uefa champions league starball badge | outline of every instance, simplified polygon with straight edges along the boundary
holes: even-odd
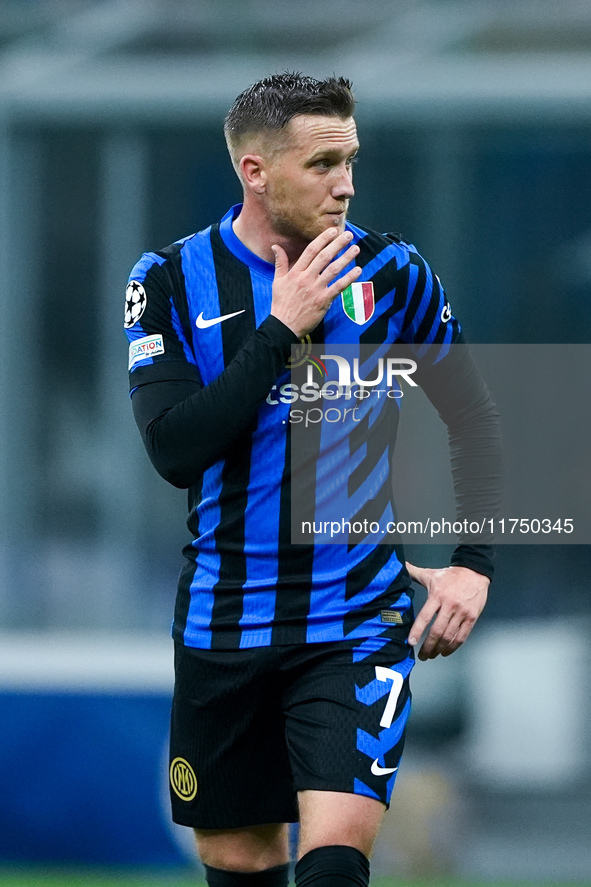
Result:
[[[147,296],[143,286],[139,281],[133,280],[127,285],[126,292],[125,312],[124,321],[124,327],[128,329],[134,326],[136,322],[140,319],[147,305]]]

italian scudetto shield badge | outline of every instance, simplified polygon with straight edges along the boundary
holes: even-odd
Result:
[[[373,283],[371,282],[354,282],[342,292],[342,303],[344,312],[351,320],[360,325],[365,324],[372,316],[374,312],[375,306]]]

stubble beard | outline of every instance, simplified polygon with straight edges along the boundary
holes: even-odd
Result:
[[[272,225],[274,230],[277,234],[305,247],[329,227],[337,227],[340,234],[344,229],[347,216],[348,204],[344,209],[343,214],[337,223],[333,221],[328,222],[328,216],[322,215],[317,219],[316,224],[303,224],[293,217],[278,213],[273,213],[271,217]]]

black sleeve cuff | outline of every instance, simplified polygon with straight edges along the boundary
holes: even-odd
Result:
[[[269,315],[260,325],[258,329],[268,334],[279,344],[290,350],[292,345],[297,345],[300,341],[293,331],[277,318],[273,315]]]
[[[495,550],[493,545],[464,545],[457,546],[452,555],[450,561],[451,566],[460,566],[465,567],[486,576],[492,580],[494,573],[494,564]]]

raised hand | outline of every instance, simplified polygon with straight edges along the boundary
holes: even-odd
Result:
[[[324,231],[309,244],[290,269],[287,253],[278,244],[271,246],[275,257],[275,275],[273,284],[271,314],[278,318],[299,337],[311,332],[323,318],[335,297],[359,277],[362,269],[356,266],[336,281],[335,277],[359,254],[359,247],[351,244],[338,259],[338,254],[349,244],[353,236],[350,232],[339,233],[337,228],[330,228]]]

